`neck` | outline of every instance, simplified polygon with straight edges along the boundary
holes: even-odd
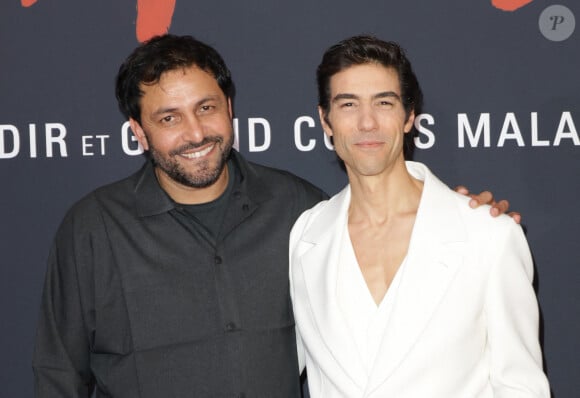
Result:
[[[401,214],[416,213],[421,197],[423,183],[409,175],[404,162],[400,162],[387,171],[379,175],[367,176],[352,176],[349,172],[349,179],[351,190],[351,202],[349,208],[349,222],[357,222],[364,221],[373,224],[382,224]]]

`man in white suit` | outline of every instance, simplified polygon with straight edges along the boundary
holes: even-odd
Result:
[[[294,226],[290,240],[290,282],[299,343],[300,364],[307,367],[310,394],[313,398],[354,397],[439,398],[548,397],[550,393],[547,379],[542,369],[542,357],[538,337],[538,306],[532,285],[533,265],[527,243],[520,227],[508,216],[492,219],[485,208],[471,209],[466,204],[468,198],[452,191],[434,176],[424,164],[404,161],[403,147],[422,102],[421,90],[408,60],[399,45],[367,36],[357,36],[338,43],[327,51],[317,71],[320,119],[347,171],[349,184],[343,191],[302,214]]]

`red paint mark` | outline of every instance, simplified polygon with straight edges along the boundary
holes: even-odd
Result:
[[[139,42],[143,42],[154,36],[167,33],[171,24],[173,14],[176,0],[137,0],[137,10],[136,31],[136,35]]]
[[[514,11],[532,2],[534,0],[492,0],[491,2],[494,7],[504,11]]]
[[[137,0],[136,35],[139,42],[143,42],[154,36],[167,33],[171,24],[175,6],[176,0]],[[35,4],[39,0],[21,0],[22,7],[29,7]]]

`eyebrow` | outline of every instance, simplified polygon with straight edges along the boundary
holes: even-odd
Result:
[[[208,95],[195,103],[195,107],[198,107],[208,102],[221,99],[219,95]],[[158,116],[167,113],[171,113],[176,111],[180,108],[174,107],[167,107],[165,108],[160,108],[156,110],[153,114],[154,116]]]
[[[174,108],[160,108],[155,111],[152,115],[155,116],[159,116],[166,113],[171,113],[175,112],[178,108],[172,107]]]
[[[394,98],[400,101],[401,99],[400,95],[393,91],[385,91],[373,95],[371,99],[390,98]],[[346,93],[340,93],[335,96],[332,100],[332,102],[335,102],[340,100],[351,99],[359,99],[359,96],[354,94]]]

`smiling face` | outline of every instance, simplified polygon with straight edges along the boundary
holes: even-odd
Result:
[[[140,101],[141,109],[141,124],[130,118],[131,128],[145,150],[149,150],[156,166],[156,170],[161,186],[175,199],[173,193],[183,192],[211,187],[217,188],[226,187],[227,175],[225,165],[233,143],[232,113],[230,100],[225,96],[212,75],[192,65],[188,68],[173,70],[164,73],[156,84],[149,85],[141,84],[142,96]]]
[[[399,78],[395,70],[375,63],[369,63],[349,67],[333,75],[330,80],[330,105],[328,114],[324,114],[323,110],[319,108],[320,119],[326,134],[332,137],[337,154],[344,161],[349,177],[379,175],[391,169],[397,162],[404,163],[403,148],[404,134],[409,132],[413,126],[414,116],[412,111],[407,119],[401,99]]]

